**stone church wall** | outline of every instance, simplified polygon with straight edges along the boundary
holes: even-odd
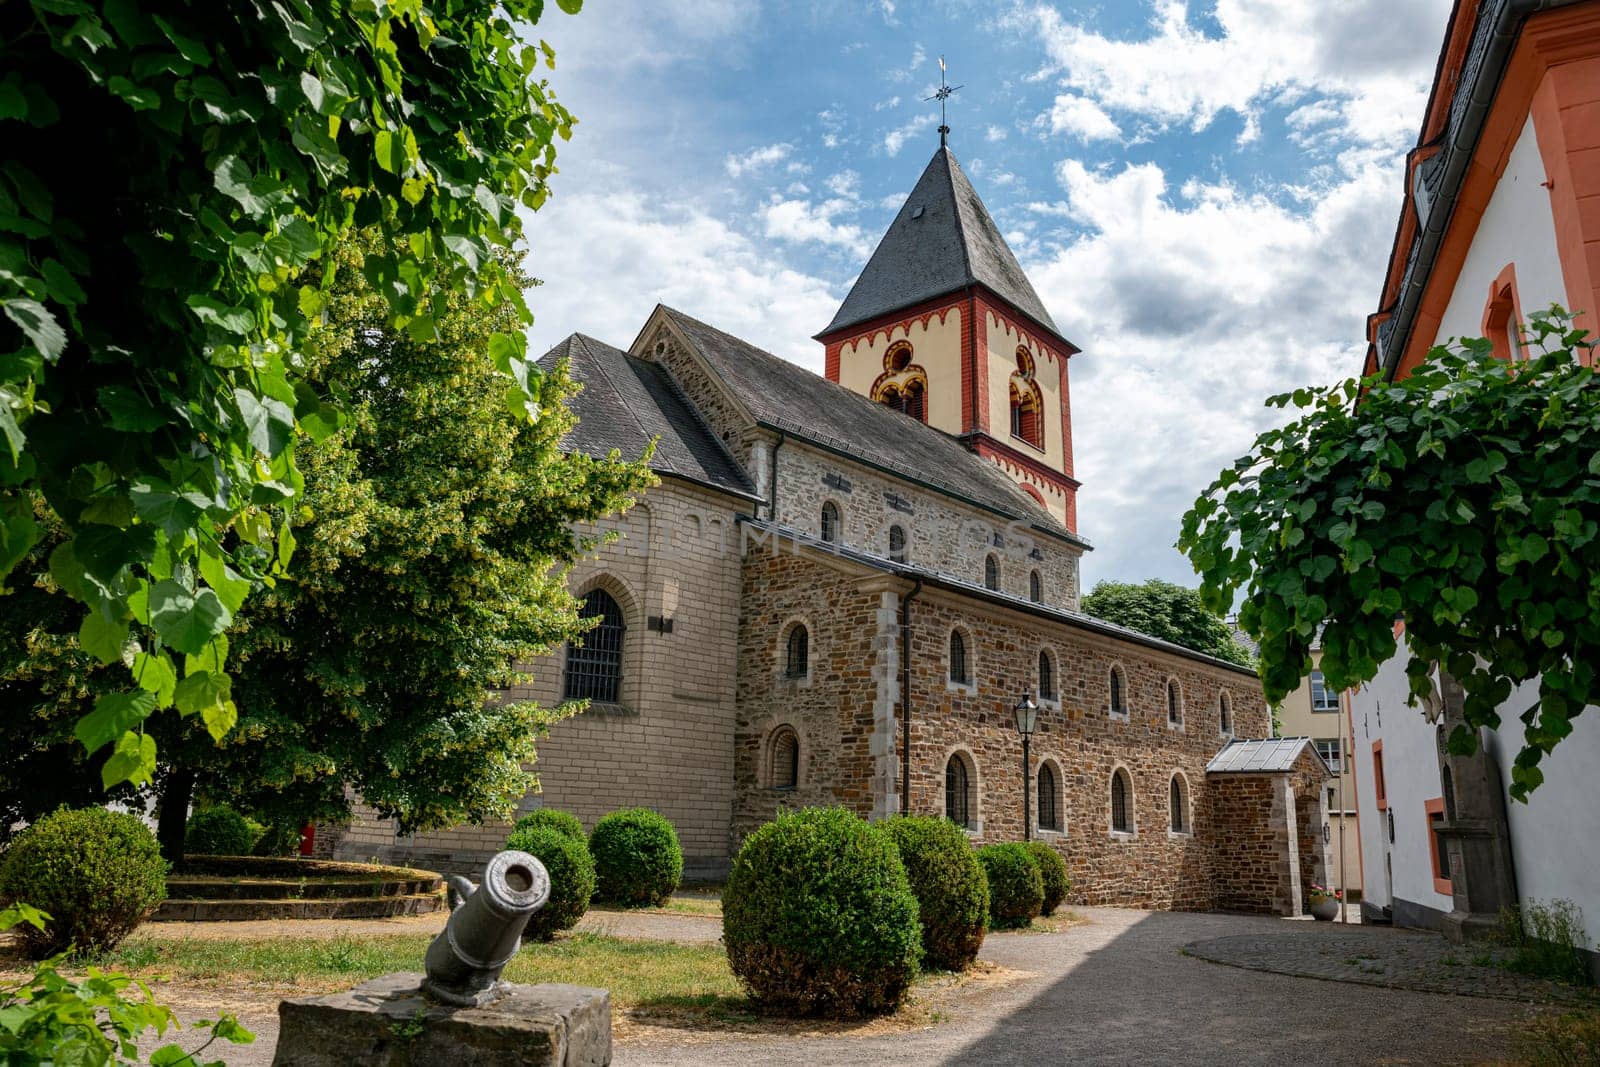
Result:
[[[526,797],[520,810],[549,806],[575,813],[589,829],[606,812],[634,805],[657,809],[677,826],[686,857],[686,877],[721,877],[728,864],[733,775],[734,678],[738,628],[739,560],[734,500],[678,481],[664,480],[633,509],[598,526],[621,536],[572,569],[569,585],[579,595],[598,585],[615,595],[626,616],[621,700],[559,722],[538,746],[537,771],[543,793]],[[510,826],[499,822],[397,838],[392,821],[377,819],[370,809],[358,808],[357,817],[335,850],[343,858],[412,862],[433,869],[478,873],[489,856],[503,847]],[[549,708],[560,703],[565,649],[526,664],[531,681],[506,693],[507,699],[532,699]],[[646,622],[652,616],[672,619],[671,633],[655,632]]]
[[[997,556],[1001,589],[1018,597],[1029,597],[1029,571],[1040,571],[1044,604],[1075,611],[1079,607],[1078,551],[1018,523],[1013,530],[1003,518],[834,455],[789,438],[777,451],[777,522],[819,538],[823,503],[832,501],[842,514],[844,545],[887,558],[889,527],[898,524],[907,531],[907,562],[982,585],[986,555]],[[1004,544],[993,544],[997,533]]]

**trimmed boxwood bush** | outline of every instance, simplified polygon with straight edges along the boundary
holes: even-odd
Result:
[[[1053,847],[1042,842],[1031,841],[1028,846],[1040,870],[1043,885],[1044,895],[1040,915],[1050,916],[1064,900],[1071,887],[1070,879],[1063,859]]]
[[[513,832],[536,828],[546,828],[553,829],[585,841],[587,847],[587,837],[580,821],[576,816],[564,811],[541,807],[518,819],[514,825]]]
[[[189,816],[185,834],[185,852],[205,855],[250,856],[264,828],[248,819],[228,805],[218,804],[197,810]]]
[[[925,967],[959,971],[970,965],[982,944],[988,926],[989,892],[987,878],[964,831],[946,818],[907,816],[890,820],[882,825],[896,844],[912,890],[918,902]]]
[[[658,813],[645,808],[633,808],[610,813],[599,819],[589,839],[589,847],[594,859],[598,883],[596,900],[627,907],[664,904],[678,887],[683,867],[682,851],[673,824]]]
[[[977,856],[987,875],[990,893],[990,924],[992,928],[1001,929],[1026,926],[1040,914],[1044,899],[1043,879],[1037,862],[1028,846],[1019,842],[986,845],[976,851]]]
[[[887,833],[843,808],[811,808],[782,815],[749,835],[735,859],[723,894],[723,934],[730,965],[753,999],[772,1010],[789,1014],[824,1014],[847,1017],[892,1011],[899,1005],[917,972],[921,951],[918,908],[897,849]]]
[[[0,860],[0,901],[22,901],[52,916],[42,932],[26,924],[14,928],[23,950],[32,958],[42,958],[72,948],[92,952],[112,949],[157,908],[165,896],[166,867],[153,834],[137,816],[95,808],[74,810],[62,808],[20,831]]]
[[[528,923],[524,937],[542,941],[550,941],[556,932],[573,927],[585,913],[596,885],[595,866],[582,836],[575,837],[549,826],[518,830],[511,835],[506,844],[506,848],[527,852],[539,860],[549,874],[551,889],[549,899]]]

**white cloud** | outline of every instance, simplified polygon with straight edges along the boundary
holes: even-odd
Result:
[[[818,204],[775,196],[758,210],[767,237],[794,243],[814,243],[837,248],[862,256],[868,250],[861,228],[853,224],[834,221],[837,216],[854,210],[854,205],[845,199],[830,199]]]
[[[788,265],[771,245],[759,244],[691,203],[667,203],[606,181],[571,195],[558,195],[527,222],[530,248],[528,270],[549,280],[527,294],[536,319],[530,331],[530,350],[542,353],[572,332],[582,331],[619,347],[627,348],[657,302],[665,303],[723,328],[798,364],[820,371],[823,350],[809,337],[830,320],[843,296],[829,282]]]
[[[777,143],[751,149],[742,155],[730,154],[724,159],[724,168],[729,176],[736,179],[748,173],[754,173],[788,158],[794,147],[788,143]]]
[[[1052,133],[1065,133],[1073,135],[1084,141],[1117,139],[1122,131],[1106,112],[1093,101],[1080,96],[1067,94],[1057,96],[1047,119]]]
[[[887,133],[884,137],[883,144],[884,152],[891,157],[897,156],[901,150],[912,138],[924,135],[930,131],[930,124],[927,116],[918,116],[900,127]]]
[[[881,101],[873,105],[873,111],[880,111],[899,107],[901,103],[902,99],[899,95],[895,95],[886,100]]]
[[[836,196],[851,200],[857,199],[859,192],[860,176],[855,170],[847,169],[831,176],[824,183],[825,187]]]
[[[1065,19],[1055,8],[1037,4],[1010,18],[1010,25],[1043,39],[1053,69],[1067,87],[1108,109],[1131,112],[1199,130],[1209,126],[1221,111],[1233,111],[1245,119],[1244,141],[1254,136],[1250,118],[1262,104],[1286,105],[1307,92],[1326,94],[1340,111],[1346,136],[1371,143],[1396,143],[1415,133],[1440,28],[1445,22],[1450,0],[1428,0],[1399,4],[1386,0],[1348,0],[1334,5],[1321,0],[1218,0],[1212,13],[1222,32],[1209,35],[1192,23],[1184,0],[1157,0],[1148,37],[1116,40]]]
[[[1040,260],[1027,254],[1029,275],[1066,336],[1085,351],[1071,362],[1076,473],[1086,484],[1080,496],[1080,530],[1098,546],[1084,564],[1088,579],[1161,577],[1192,582],[1187,565],[1173,548],[1182,514],[1206,484],[1280,413],[1263,410],[1262,398],[1295,386],[1341,380],[1359,367],[1365,317],[1376,294],[1377,276],[1391,233],[1398,170],[1392,155],[1381,165],[1344,169],[1311,200],[1216,181],[1190,180],[1174,192],[1160,166],[1148,163],[1096,170],[1070,159],[1057,167],[1066,201],[1026,205],[1036,216],[1064,218],[1077,233]]]
[[[989,125],[985,131],[985,139],[991,143],[1002,141],[1006,139],[1007,135],[1007,131],[1002,127],[994,125]]]

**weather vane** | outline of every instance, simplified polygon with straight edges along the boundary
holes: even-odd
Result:
[[[947,142],[947,136],[950,131],[946,121],[946,102],[951,95],[963,87],[962,85],[949,86],[946,81],[946,63],[945,58],[942,54],[939,59],[939,65],[941,73],[941,86],[935,93],[924,101],[939,100],[941,107],[941,124],[939,128],[941,147],[945,147]]]

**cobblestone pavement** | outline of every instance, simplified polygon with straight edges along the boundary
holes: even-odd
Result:
[[[1417,991],[1559,1003],[1595,1003],[1594,992],[1509,972],[1494,965],[1494,948],[1482,944],[1454,945],[1439,934],[1378,927],[1303,923],[1290,927],[1195,942],[1185,946],[1185,954],[1216,963],[1271,973]]]

